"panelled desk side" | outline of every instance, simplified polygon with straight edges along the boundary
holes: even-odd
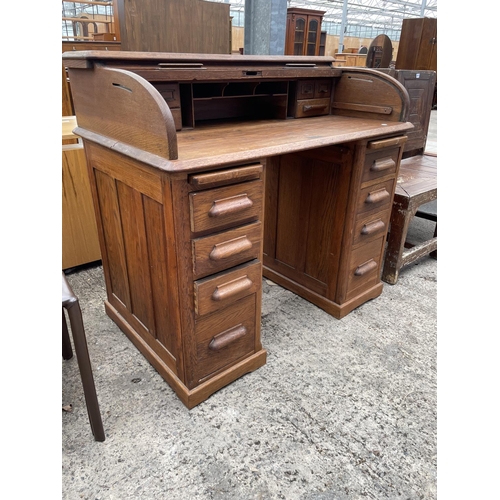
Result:
[[[391,77],[371,70],[332,68],[332,57],[239,56],[143,53],[102,53],[89,51],[62,55],[68,67],[78,125],[76,132],[84,140],[99,235],[107,293],[106,312],[166,380],[189,409],[200,403],[220,388],[266,363],[266,352],[261,343],[260,330],[262,273],[339,318],[381,293],[380,271],[396,178],[406,137],[409,100],[405,88]]]

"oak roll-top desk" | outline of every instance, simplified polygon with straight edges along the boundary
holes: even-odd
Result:
[[[381,293],[380,271],[396,178],[406,136],[409,101],[406,89],[390,76],[365,68],[334,68],[330,57],[212,55],[88,51],[62,54],[68,68],[78,126],[75,131],[84,141],[97,221],[107,293],[106,312],[166,380],[189,409],[200,403],[220,388],[266,363],[266,351],[261,346],[260,329],[262,274],[339,318]]]

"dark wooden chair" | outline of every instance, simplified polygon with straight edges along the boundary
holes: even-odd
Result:
[[[414,125],[414,129],[408,132],[408,140],[405,146],[398,176],[390,222],[383,268],[381,278],[385,283],[396,284],[402,268],[427,255],[437,259],[437,212],[429,213],[424,205],[437,199],[437,154],[425,152],[434,92],[436,84],[436,73],[432,71],[381,69],[381,71],[391,75],[404,85],[410,95],[411,107],[409,119]],[[424,242],[414,243],[407,239],[410,223],[414,217],[425,218],[436,223],[433,236]]]
[[[73,354],[66,318],[65,311],[66,310],[70,323],[74,346],[80,372],[89,419],[92,432],[96,441],[104,441],[105,437],[92,370],[87,344],[82,315],[78,299],[75,295],[63,272],[62,275],[62,351],[63,359],[67,360],[72,358]]]
[[[425,210],[425,205],[437,199],[437,155],[425,154],[407,158],[401,162],[391,215],[385,258],[382,274],[382,280],[390,284],[396,284],[401,269],[426,255],[437,258],[437,214]],[[412,243],[407,237],[410,224],[415,216],[436,222],[433,237],[420,243]]]

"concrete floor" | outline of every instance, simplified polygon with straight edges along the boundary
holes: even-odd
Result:
[[[262,341],[269,354],[266,365],[223,388],[193,410],[186,410],[173,391],[104,312],[105,290],[101,265],[78,270],[66,276],[80,300],[106,436],[106,442],[96,443],[91,435],[76,359],[62,362],[62,404],[73,404],[73,412],[62,412],[62,499],[154,499],[189,500],[220,499],[355,500],[364,498],[383,499],[437,499],[437,378],[436,374],[437,318],[437,261],[426,257],[402,271],[397,285],[385,285],[382,295],[358,308],[340,321],[289,291],[263,279]],[[411,229],[415,239],[432,235],[433,223],[419,219]],[[436,129],[437,111],[433,111],[428,143],[429,149],[437,146]]]

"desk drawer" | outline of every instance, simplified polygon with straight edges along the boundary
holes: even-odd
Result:
[[[201,318],[195,323],[196,351],[195,379],[198,383],[215,372],[225,368],[254,353],[255,349],[256,295],[252,294],[219,311]]]
[[[297,87],[297,99],[301,100],[304,99],[314,99],[329,98],[331,95],[331,91],[332,83],[330,79],[325,79],[323,80],[302,80],[298,82]]]
[[[261,218],[262,214],[263,184],[262,180],[257,180],[204,191],[190,193],[190,215],[191,231],[196,232],[225,228]]]
[[[325,115],[329,114],[330,101],[329,97],[324,99],[318,99],[298,100],[295,115],[296,118],[311,116],[316,116]]]
[[[358,200],[356,212],[358,215],[374,211],[381,211],[387,209],[391,206],[395,181],[395,179],[390,179],[385,182],[366,187],[360,190],[360,194]]]
[[[370,241],[386,235],[390,217],[391,210],[389,209],[383,211],[363,217],[363,216],[357,218],[354,233],[353,244],[356,245],[369,242]]]
[[[262,226],[261,221],[234,229],[205,237],[194,239],[192,242],[194,280],[225,270],[253,259],[259,259],[261,255],[262,237]]]
[[[181,105],[179,89],[179,83],[162,83],[160,84],[155,84],[155,86],[158,91],[166,101],[170,108],[179,108]]]
[[[194,286],[195,310],[196,314],[200,316],[214,312],[227,306],[244,297],[255,293],[260,290],[262,278],[262,266],[260,261],[253,261],[250,263],[241,265],[226,272],[220,273],[201,280],[195,281]]]
[[[389,175],[395,175],[400,148],[396,147],[397,148],[386,149],[366,154],[362,180],[363,183],[381,177]]]
[[[380,274],[380,267],[383,245],[385,240],[384,236],[379,238],[357,248],[353,250],[350,261],[347,291],[347,300],[360,293],[363,289],[367,289],[379,282]]]

